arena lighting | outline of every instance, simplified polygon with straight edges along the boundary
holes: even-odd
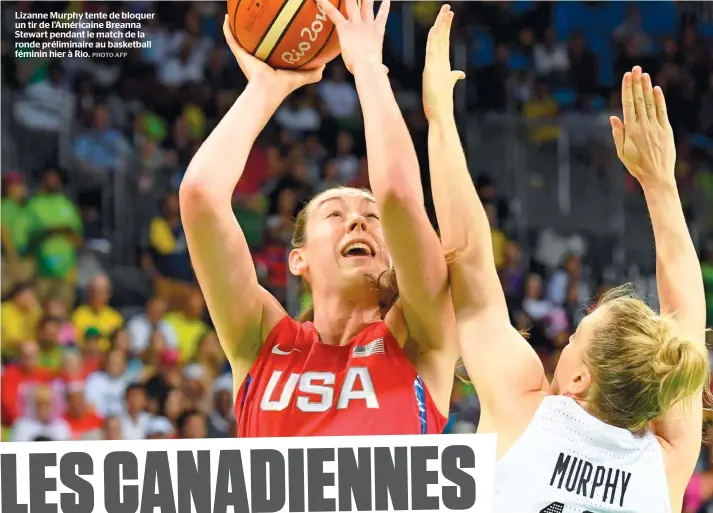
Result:
[[[396,511],[492,513],[492,506],[496,439],[494,435],[436,435],[432,436],[390,436],[248,439],[161,440],[84,442],[0,443],[1,509],[3,513],[61,512],[66,513],[147,513],[159,508],[160,513],[300,513],[366,511]]]

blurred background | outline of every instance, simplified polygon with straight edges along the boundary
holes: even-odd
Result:
[[[4,440],[233,437],[232,378],[194,279],[182,229],[176,191],[191,157],[246,84],[221,34],[225,2],[2,2],[2,319],[2,420]],[[474,181],[490,216],[494,252],[516,327],[530,329],[532,342],[551,373],[561,349],[594,298],[611,286],[630,280],[656,307],[653,240],[643,195],[615,157],[608,117],[620,112],[620,75],[639,63],[665,91],[677,141],[677,177],[693,239],[699,251],[708,295],[709,326],[713,318],[713,3],[699,2],[454,2],[453,65],[467,72],[467,80],[456,89],[457,116]],[[304,201],[324,189],[340,184],[369,187],[360,107],[352,79],[338,59],[329,65],[322,82],[296,92],[279,110],[252,151],[247,168],[234,193],[234,211],[249,241],[260,280],[294,315],[310,303],[285,265],[295,215]],[[158,14],[144,28],[152,48],[132,51],[126,59],[60,60],[14,58],[14,11],[28,11],[138,11]],[[441,3],[424,1],[392,4],[384,53],[396,96],[412,133],[429,199],[426,130],[419,93],[426,35]],[[478,400],[472,389],[458,382],[454,388],[449,432],[474,432],[478,421]],[[709,446],[702,447],[699,471],[712,469]]]

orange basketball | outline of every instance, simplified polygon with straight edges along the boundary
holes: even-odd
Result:
[[[240,45],[253,55],[275,68],[284,69],[311,69],[316,68],[330,61],[339,55],[340,51],[337,33],[334,25],[314,0],[228,0],[228,16],[231,29]],[[330,0],[342,13],[346,15],[346,0]]]

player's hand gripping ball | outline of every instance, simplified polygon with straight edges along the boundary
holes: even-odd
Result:
[[[307,70],[319,68],[339,55],[340,51],[339,39],[334,25],[315,0],[228,0],[228,20],[231,30],[240,45],[249,53],[276,69],[294,69]],[[346,0],[330,0],[342,13],[346,14]]]

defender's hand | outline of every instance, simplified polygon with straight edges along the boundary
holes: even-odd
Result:
[[[339,39],[342,57],[347,68],[353,75],[360,65],[372,65],[381,66],[385,28],[390,4],[390,0],[383,0],[376,17],[374,15],[374,0],[361,0],[361,5],[355,0],[346,0],[347,10],[347,18],[328,0],[316,0],[322,10],[335,25]]]
[[[614,115],[610,118],[617,155],[630,173],[644,186],[664,182],[673,183],[676,154],[673,132],[668,119],[664,96],[660,87],[653,88],[650,76],[642,73],[641,67],[635,66],[632,71],[625,74],[622,83],[622,98],[624,122]]]
[[[251,55],[239,45],[230,28],[227,15],[224,20],[223,30],[226,40],[242,71],[250,83],[258,83],[272,93],[279,97],[280,101],[298,88],[321,80],[324,66],[313,70],[305,71],[275,70],[267,64]]]
[[[454,14],[446,3],[441,9],[428,35],[423,82],[423,101],[426,118],[430,121],[440,116],[452,116],[454,107],[453,102],[453,89],[457,81],[465,78],[465,74],[461,71],[451,70],[450,59],[450,31]]]

